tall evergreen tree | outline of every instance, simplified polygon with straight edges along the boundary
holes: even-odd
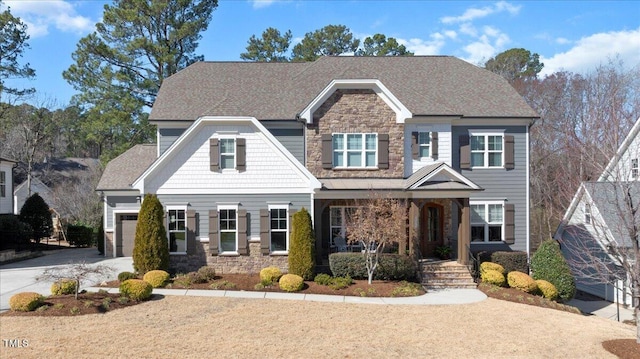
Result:
[[[294,214],[290,239],[290,244],[288,260],[289,268],[289,273],[298,275],[307,280],[313,279],[313,273],[315,265],[315,258],[314,254],[315,244],[315,238],[313,233],[311,217],[308,211],[304,208]]]
[[[34,88],[20,89],[12,87],[7,87],[5,82],[7,79],[24,78],[28,79],[35,77],[35,72],[28,63],[23,65],[19,64],[18,60],[29,47],[28,43],[29,37],[27,33],[27,26],[19,18],[12,15],[9,8],[0,13],[0,102],[8,102],[2,95],[19,96],[27,95],[34,92]]]
[[[163,270],[167,271],[169,266],[169,252],[168,241],[166,231],[164,224],[164,212],[163,207],[156,195],[150,194],[145,194],[138,216],[133,252],[133,265],[135,270],[141,274],[145,273],[152,270]]]
[[[290,30],[282,34],[276,28],[268,27],[263,33],[261,38],[257,38],[253,34],[249,40],[248,39],[247,52],[241,54],[240,59],[259,62],[287,62],[288,60],[286,54],[290,45],[292,35]]]
[[[357,56],[414,56],[413,52],[407,50],[405,46],[398,43],[396,39],[392,37],[387,38],[384,34],[376,34],[372,37],[368,37],[364,40],[362,48],[358,49],[355,54]]]
[[[27,199],[21,209],[19,217],[20,221],[29,225],[30,225],[33,230],[33,236],[38,244],[42,238],[46,238],[51,236],[53,229],[53,225],[51,213],[49,211],[49,206],[37,192],[29,197]]]
[[[317,31],[307,33],[301,42],[294,47],[292,51],[292,61],[314,61],[322,56],[334,56],[349,53],[355,53],[358,48],[360,41],[354,37],[349,28],[343,25],[328,25]]]

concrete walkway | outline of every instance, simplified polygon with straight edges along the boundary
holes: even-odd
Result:
[[[590,300],[588,301],[573,299],[566,304],[579,308],[582,312],[613,320],[622,322],[626,320],[633,321],[633,310],[621,305],[619,307],[614,303],[603,300]]]

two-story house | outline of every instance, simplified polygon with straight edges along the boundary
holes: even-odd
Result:
[[[467,262],[469,250],[529,250],[529,127],[537,116],[512,87],[499,76],[453,57],[444,56],[412,57],[325,57],[306,63],[198,62],[163,81],[149,118],[157,128],[157,145],[138,145],[109,163],[97,188],[104,198],[106,256],[130,255],[140,199],[144,193],[156,193],[166,209],[166,223],[172,266],[184,270],[208,264],[223,272],[255,272],[271,264],[286,270],[291,215],[303,207],[310,211],[314,222],[317,260],[325,260],[334,247],[336,237],[345,237],[345,218],[355,199],[367,198],[372,190],[406,201],[409,216],[407,233],[398,233],[399,250],[431,258],[437,245],[451,246],[459,262]]]

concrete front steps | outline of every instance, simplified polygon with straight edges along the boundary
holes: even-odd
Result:
[[[422,285],[427,290],[445,289],[476,288],[477,286],[467,266],[452,260],[445,260],[441,261],[428,259],[420,261],[420,267],[422,278]]]

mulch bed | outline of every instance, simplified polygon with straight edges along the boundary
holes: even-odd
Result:
[[[640,344],[637,343],[635,339],[618,339],[606,341],[602,343],[603,348],[622,359],[640,359]]]
[[[116,293],[97,292],[97,293],[84,292],[79,294],[77,301],[74,295],[68,295],[50,296],[46,298],[43,305],[34,311],[29,312],[9,311],[0,314],[0,316],[71,316],[91,314],[100,314],[115,310],[132,306],[141,303],[136,301],[120,299],[120,295]]]

